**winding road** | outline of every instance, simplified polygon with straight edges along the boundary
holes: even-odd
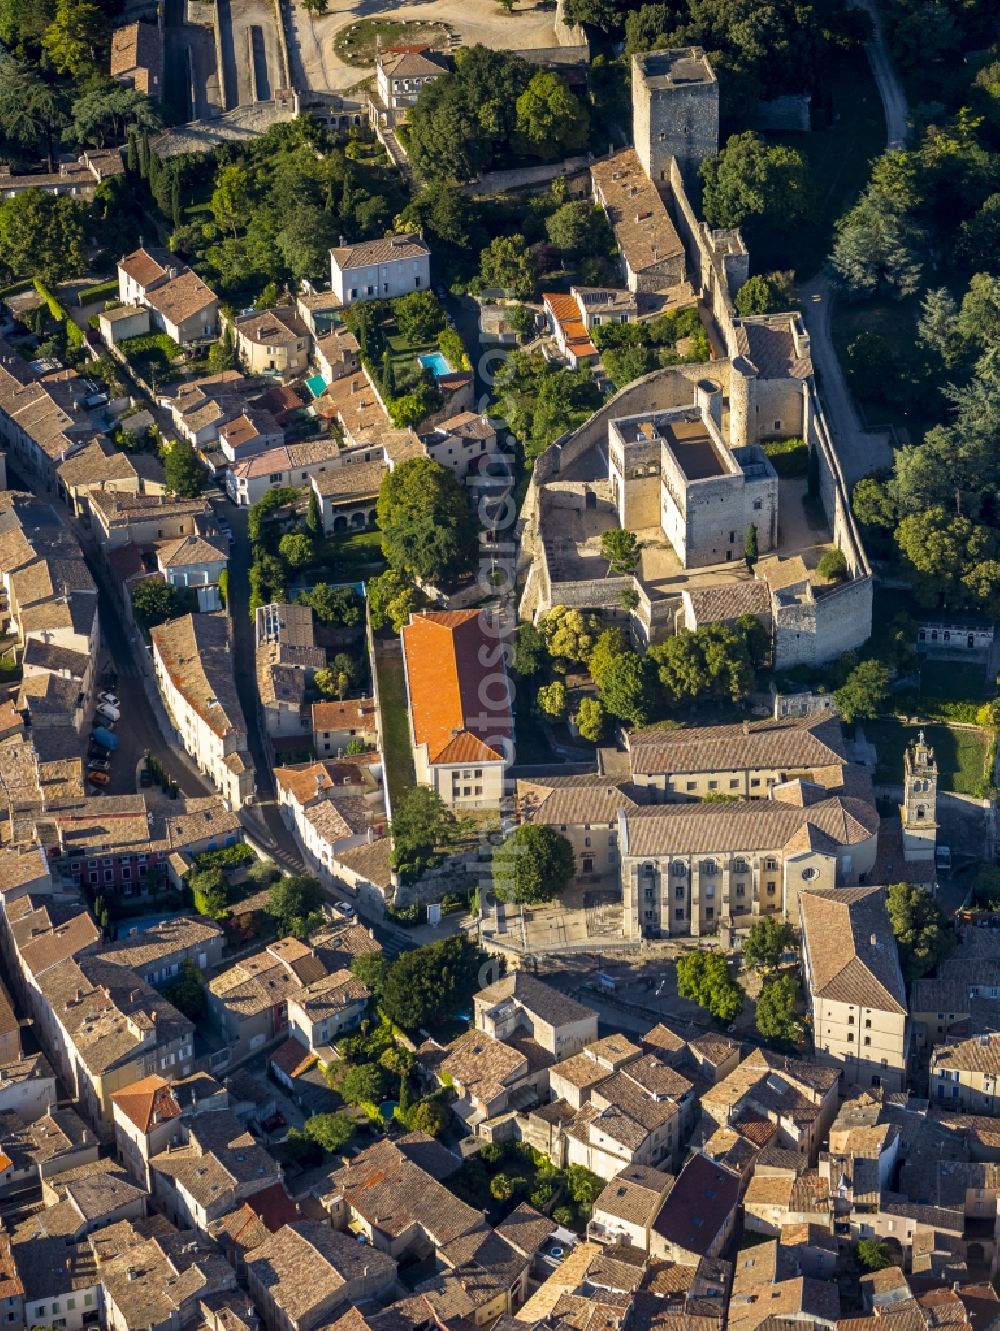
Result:
[[[848,486],[872,472],[892,466],[893,454],[892,440],[888,432],[872,432],[864,428],[848,387],[832,340],[831,309],[835,295],[835,286],[824,270],[800,288],[805,325],[810,337],[810,349],[822,401],[830,431]],[[905,93],[892,65],[875,0],[857,0],[857,7],[864,9],[872,19],[875,33],[865,49],[877,85],[885,116],[887,149],[899,148],[905,144],[908,130],[909,111]]]

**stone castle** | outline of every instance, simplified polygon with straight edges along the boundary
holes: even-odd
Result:
[[[643,299],[656,300],[642,280],[652,257],[683,250],[685,283],[660,292],[661,309],[697,302],[717,355],[707,363],[682,363],[646,376],[623,388],[579,428],[557,441],[538,459],[522,513],[522,618],[536,618],[556,604],[573,605],[625,619],[639,646],[704,622],[755,613],[771,630],[776,665],[820,664],[862,644],[871,633],[872,579],[816,390],[808,336],[798,312],[741,319],[736,313],[733,296],[749,275],[749,255],[738,230],[713,230],[698,219],[691,198],[699,165],[719,150],[718,82],[702,49],[694,47],[635,55],[632,70],[634,147],[593,165],[594,193],[614,228],[628,285]],[[806,482],[781,482],[760,444],[793,435],[807,441],[827,531],[819,538],[803,511]],[[612,525],[638,532],[647,548],[635,576],[615,577],[599,555],[600,533]],[[825,547],[842,551],[847,577],[832,583],[815,568]],[[743,567],[744,543],[752,523],[761,560],[752,574]],[[664,207],[640,206],[651,181]]]

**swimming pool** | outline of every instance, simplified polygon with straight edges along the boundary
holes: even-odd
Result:
[[[321,374],[316,374],[306,380],[307,386],[313,398],[317,398],[321,396],[327,387],[326,382]]]
[[[418,362],[425,368],[430,369],[436,379],[452,374],[452,368],[441,352],[436,352],[423,354],[418,356]]]

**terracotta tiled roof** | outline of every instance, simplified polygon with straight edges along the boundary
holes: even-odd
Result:
[[[312,704],[312,728],[314,732],[326,732],[355,729],[374,731],[376,718],[374,699],[369,697],[347,699],[340,701],[326,701]]]
[[[185,270],[167,283],[149,292],[146,297],[148,304],[172,323],[178,324],[218,301],[217,296],[193,270]]]
[[[630,761],[633,774],[679,773],[760,769],[800,772],[814,768],[842,764],[845,760],[839,718],[806,717],[726,725],[665,730],[656,727],[633,733],[629,739]]]
[[[684,854],[717,853],[722,845],[748,852],[789,848],[790,852],[805,848],[792,839],[807,828],[808,846],[813,847],[812,832],[819,832],[823,850],[863,843],[876,836],[880,819],[872,806],[857,799],[835,796],[803,809],[773,801],[741,801],[728,804],[677,804],[634,809],[623,814],[622,854],[634,856],[652,856],[669,853]]]
[[[184,266],[181,261],[167,250],[156,248],[140,248],[120,260],[118,267],[141,286],[147,287],[152,283],[165,277],[171,269],[179,272]]]
[[[415,613],[402,633],[414,738],[418,745],[426,745],[430,763],[454,763],[503,760],[505,740],[511,739],[513,727],[508,700],[501,704],[494,681],[498,668],[482,664],[485,659],[491,659],[491,640],[484,631],[479,610]]]
[[[291,1077],[300,1075],[317,1061],[317,1056],[305,1047],[296,1037],[291,1036],[270,1055],[270,1061],[276,1069]]]
[[[810,986],[814,995],[833,1001],[854,1004],[900,1014],[907,1013],[906,995],[897,952],[881,889],[876,887],[801,893],[800,900],[805,938],[811,969]]]
[[[633,272],[638,273],[665,261],[683,255],[683,245],[656,187],[646,174],[634,149],[629,148],[591,166],[591,174],[621,250]]]
[[[591,339],[583,320],[575,299],[568,293],[543,293],[543,301],[561,332],[568,351],[577,357],[597,356],[597,349]]]
[[[416,234],[397,234],[385,238],[332,249],[331,254],[334,261],[341,270],[345,270],[420,258],[430,255],[429,246]]]

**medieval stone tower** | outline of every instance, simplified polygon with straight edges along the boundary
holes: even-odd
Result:
[[[692,182],[702,161],[717,154],[719,141],[719,85],[702,47],[686,47],[637,54],[632,56],[633,129],[635,148],[646,174],[657,184],[669,181],[670,157],[676,158],[686,185]]]
[[[904,801],[900,807],[905,859],[909,862],[933,861],[937,835],[936,806],[938,773],[933,751],[925,742],[924,734],[921,730],[916,744],[907,747],[904,759]]]

